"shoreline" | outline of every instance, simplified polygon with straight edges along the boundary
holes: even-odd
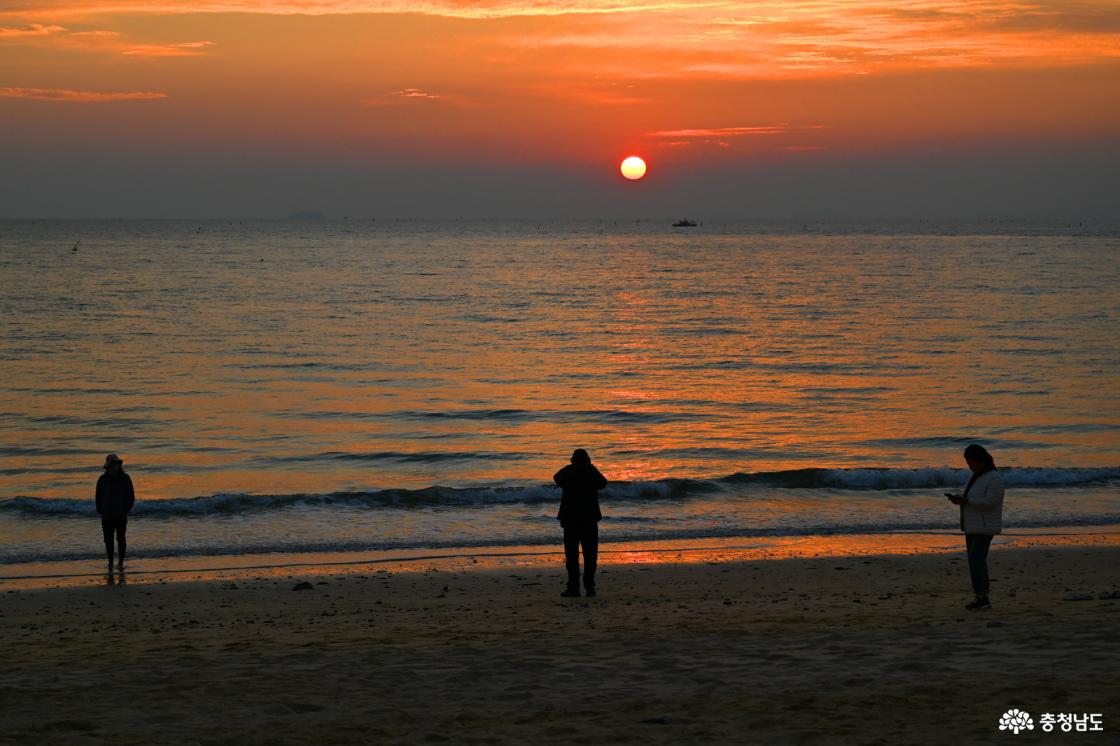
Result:
[[[384,569],[396,572],[424,572],[434,567],[460,571],[494,568],[553,568],[563,566],[562,547],[555,545],[503,545],[363,551],[137,558],[129,561],[124,574],[129,583],[203,582],[273,576],[342,575]],[[600,542],[600,565],[623,564],[687,564],[825,557],[855,557],[963,553],[963,535],[956,531],[905,531],[889,533],[786,536],[742,536],[630,541]],[[54,588],[103,584],[107,575],[102,558],[78,561],[17,563],[0,566],[0,592],[15,589]],[[1045,547],[1120,547],[1120,526],[1089,526],[1081,527],[1046,527],[1008,531],[994,537],[993,550]]]

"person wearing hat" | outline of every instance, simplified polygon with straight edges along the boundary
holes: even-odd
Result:
[[[108,562],[108,569],[112,573],[114,556],[114,533],[119,548],[118,569],[123,570],[126,551],[126,537],[127,517],[135,502],[134,488],[130,476],[122,470],[123,462],[115,453],[111,453],[105,459],[104,472],[99,478],[96,486],[95,501],[97,512],[101,517],[104,540]]]
[[[580,597],[579,585],[580,577],[579,554],[582,545],[584,564],[583,582],[588,596],[595,596],[595,575],[597,563],[598,531],[598,522],[602,517],[598,500],[598,492],[606,486],[607,480],[593,464],[587,451],[581,448],[574,451],[569,464],[554,475],[554,482],[562,488],[561,501],[557,517],[562,526],[568,577],[567,588],[561,595],[565,597]]]

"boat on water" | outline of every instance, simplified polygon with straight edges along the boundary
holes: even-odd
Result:
[[[673,223],[673,227],[696,227],[697,223],[686,218],[685,218]]]

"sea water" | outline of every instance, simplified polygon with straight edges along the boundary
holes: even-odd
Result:
[[[130,528],[130,553],[140,558],[556,543],[558,491],[550,480],[576,447],[586,447],[611,483],[603,495],[603,540],[956,530],[956,509],[941,496],[968,480],[960,452],[970,442],[985,444],[1005,474],[1007,528],[1120,525],[1120,232],[1117,225],[1033,222],[911,223],[712,223],[676,230],[670,222],[494,223],[347,221],[0,221],[0,562],[11,564],[97,558],[102,552],[92,493],[106,452],[120,453],[138,491]]]

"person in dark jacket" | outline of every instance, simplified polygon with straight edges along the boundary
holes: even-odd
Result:
[[[567,588],[561,595],[565,597],[580,597],[580,582],[579,552],[582,545],[584,564],[583,584],[588,596],[595,596],[595,573],[597,564],[598,522],[602,517],[597,494],[608,482],[592,463],[587,451],[581,448],[574,451],[570,464],[554,474],[554,482],[562,488],[561,502],[557,517],[563,527],[566,567],[568,575]]]
[[[114,533],[119,548],[118,569],[123,570],[126,550],[126,536],[127,518],[135,502],[134,488],[130,476],[122,470],[123,462],[115,453],[111,453],[106,458],[104,467],[105,471],[99,478],[96,485],[95,502],[97,511],[101,518],[104,540],[108,562],[108,569],[112,573],[114,556]]]

